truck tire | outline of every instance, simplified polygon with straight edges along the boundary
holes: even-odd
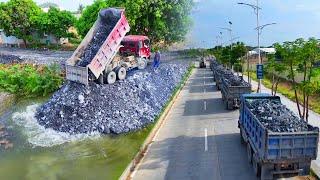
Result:
[[[126,78],[126,72],[127,74],[126,68],[122,67],[118,67],[118,69],[117,67],[115,71],[117,79],[118,80],[122,80]]]
[[[138,59],[138,63],[137,61],[138,65],[137,68],[138,66],[138,69],[142,70],[140,69],[145,69],[147,65],[147,61],[143,58]]]
[[[242,129],[240,127],[240,140],[241,144],[245,144],[244,137],[243,139],[242,133]]]
[[[226,106],[227,110],[233,110],[233,103],[231,100],[231,102],[228,100],[226,100]]]
[[[205,66],[204,62],[201,62],[200,64],[200,68],[205,68]]]
[[[247,142],[247,155],[249,164],[253,163],[252,162],[252,150],[249,142]]]
[[[111,84],[115,83],[117,77],[115,72],[113,71],[111,71],[107,73],[106,76],[105,80],[107,84]]]
[[[104,79],[102,73],[97,80],[98,84],[104,84]]]
[[[252,159],[253,167],[254,172],[257,177],[260,177],[261,175],[261,167],[257,160],[256,154],[254,154]]]

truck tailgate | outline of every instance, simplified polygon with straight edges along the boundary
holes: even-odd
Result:
[[[89,81],[88,76],[88,67],[82,67],[78,66],[66,65],[66,79],[76,82],[86,85],[88,85]]]

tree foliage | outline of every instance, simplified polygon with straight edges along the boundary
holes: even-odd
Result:
[[[122,1],[114,0],[96,0],[92,5],[85,8],[80,19],[77,24],[77,28],[80,35],[85,36],[97,18],[98,13],[100,9],[110,7],[124,7],[126,11],[126,15],[130,24],[131,30],[130,34],[138,34],[147,35],[155,43],[162,42],[169,44],[183,40],[191,24],[190,15],[193,3],[193,0],[154,0],[150,1],[138,0],[126,0]]]
[[[217,59],[223,64],[225,65],[232,66],[236,64],[241,64],[242,60],[241,62],[242,59],[245,55],[247,51],[247,49],[244,43],[242,42],[239,42],[232,44],[232,48],[231,45],[223,47],[219,46],[215,48],[214,49],[214,54]]]
[[[1,3],[0,8],[0,28],[4,29],[4,32],[8,35],[12,35],[17,37],[18,38],[23,39],[25,46],[27,40],[31,39],[31,34],[36,28],[36,20],[35,22],[36,17],[40,14],[41,10],[32,0],[11,0],[6,3]]]
[[[280,61],[276,59],[277,54],[270,54],[268,55],[267,56],[268,60],[265,67],[265,72],[266,70],[267,74],[271,75],[272,80],[271,83],[272,83],[271,88],[271,93],[274,97],[277,94],[278,86],[280,82],[280,74],[281,74],[286,71],[287,71],[287,67],[284,63],[283,61]]]
[[[52,34],[56,36],[57,38],[66,37],[68,36],[68,29],[73,26],[76,21],[76,19],[71,13],[71,12],[63,10],[62,11],[57,8],[51,6],[47,13],[43,12],[41,14],[37,19],[37,23],[39,32],[47,34]]]
[[[298,110],[300,117],[308,121],[309,111],[309,97],[314,94],[319,86],[319,82],[316,80],[312,80],[315,76],[315,67],[314,65],[318,62],[320,57],[319,40],[315,39],[316,38],[311,38],[307,41],[301,38],[300,38],[292,42],[286,42],[281,45],[279,43],[275,46],[278,54],[277,57],[282,60],[289,69],[289,73],[288,78],[292,83]],[[303,73],[303,79],[299,84],[296,80],[296,76],[297,72]],[[298,91],[302,92],[302,103],[298,97]],[[300,108],[300,104],[302,105],[302,109]]]

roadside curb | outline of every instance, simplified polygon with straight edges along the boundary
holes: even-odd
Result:
[[[128,180],[132,179],[132,174],[136,169],[139,164],[143,159],[148,149],[156,135],[157,134],[167,118],[169,112],[174,104],[175,104],[176,100],[180,94],[182,89],[184,88],[193,71],[193,67],[192,66],[190,72],[186,72],[188,73],[186,77],[182,83],[181,83],[179,88],[172,98],[171,100],[159,118],[146,139],[140,148],[140,149],[133,159],[129,164],[122,174],[119,179],[122,180]]]

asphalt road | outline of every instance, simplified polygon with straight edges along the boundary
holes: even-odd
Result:
[[[133,175],[133,179],[188,179],[241,180],[245,180],[256,179],[252,169],[247,161],[245,146],[240,143],[239,129],[237,127],[237,122],[239,115],[238,110],[228,112],[222,104],[221,95],[220,91],[217,91],[212,77],[212,72],[208,69],[196,69],[179,96],[175,104],[171,110],[164,124],[150,146],[144,158]]]

